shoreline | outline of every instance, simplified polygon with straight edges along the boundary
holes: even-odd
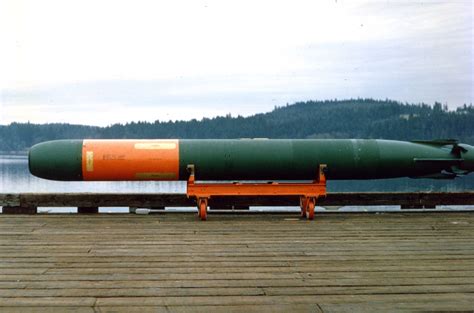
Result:
[[[27,157],[28,155],[28,150],[24,150],[26,151],[0,151],[0,156],[23,156]]]

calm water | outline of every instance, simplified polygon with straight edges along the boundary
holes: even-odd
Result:
[[[186,184],[183,182],[61,182],[45,180],[33,176],[29,174],[27,156],[0,155],[0,193],[53,192],[61,193],[70,192],[92,192],[115,193],[184,193]],[[364,191],[474,191],[474,174],[452,180],[404,179],[372,180],[370,181],[328,181],[328,191],[332,192],[343,191],[349,192]],[[65,211],[72,211],[69,208]]]

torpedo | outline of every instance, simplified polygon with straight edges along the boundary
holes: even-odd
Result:
[[[197,179],[205,181],[232,181],[247,180],[258,181],[313,180],[319,165],[325,164],[325,175],[328,180],[352,180],[379,179],[403,177],[442,179],[450,179],[468,174],[474,170],[474,147],[454,140],[412,141],[361,139],[214,139],[184,140],[156,139],[148,140],[59,140],[44,142],[33,146],[29,152],[29,169],[32,174],[43,179],[66,181],[115,181],[160,180],[164,181],[187,180],[189,176],[189,165],[193,167]]]

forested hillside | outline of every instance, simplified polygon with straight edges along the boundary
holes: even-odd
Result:
[[[467,143],[474,144],[474,107],[465,105],[451,112],[439,103],[432,106],[424,104],[405,104],[388,100],[381,101],[370,99],[352,99],[350,100],[310,101],[297,103],[276,108],[270,112],[247,117],[234,117],[228,116],[202,120],[158,122],[135,122],[124,124],[117,124],[106,127],[98,127],[62,124],[49,124],[43,125],[14,123],[6,126],[0,126],[0,151],[24,151],[34,144],[42,141],[66,138],[72,139],[77,138],[242,138],[257,137],[280,138],[378,138],[408,140],[415,139],[455,138]]]

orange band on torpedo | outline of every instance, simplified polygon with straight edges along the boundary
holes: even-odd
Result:
[[[177,180],[179,172],[179,140],[84,140],[82,154],[82,171],[84,180]]]

